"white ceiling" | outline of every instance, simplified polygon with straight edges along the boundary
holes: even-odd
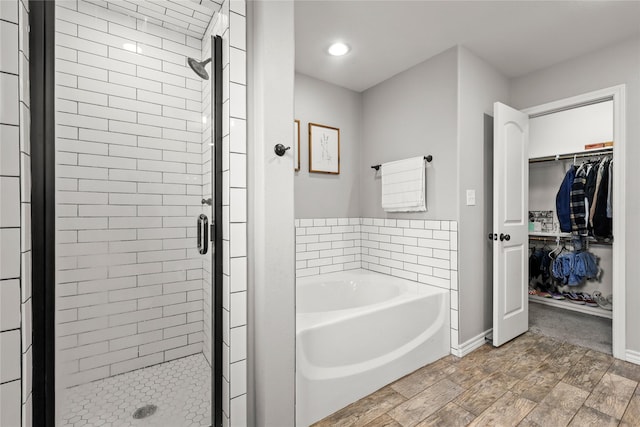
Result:
[[[458,44],[463,45],[488,62],[509,78],[523,75],[606,46],[640,33],[640,1],[390,1],[327,1],[295,0],[295,15],[296,71],[357,91],[362,91],[443,51]],[[331,43],[339,40],[351,45],[351,52],[343,57],[332,57],[325,52]]]

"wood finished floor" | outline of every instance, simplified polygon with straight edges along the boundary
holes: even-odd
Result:
[[[640,426],[640,366],[615,359],[608,355],[531,333],[527,333],[497,349],[486,344],[463,358],[447,356],[408,375],[316,423],[314,427],[337,426],[395,427],[420,426],[520,426],[524,427],[597,426]]]

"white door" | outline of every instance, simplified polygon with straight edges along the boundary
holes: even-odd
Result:
[[[529,127],[527,115],[503,104],[496,102],[494,106],[494,133],[493,244],[493,345],[497,347],[520,335],[528,330],[528,148],[528,139]]]

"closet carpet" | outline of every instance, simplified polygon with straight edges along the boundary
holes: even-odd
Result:
[[[614,359],[612,356],[529,332],[497,349],[486,344],[463,358],[447,356],[408,375],[316,423],[313,427],[356,426],[376,427],[437,426],[519,426],[524,427],[599,426],[640,426],[640,366]]]
[[[612,354],[612,320],[587,314],[562,309],[532,302],[529,306],[529,331],[547,336],[561,341],[588,348],[607,354]]]

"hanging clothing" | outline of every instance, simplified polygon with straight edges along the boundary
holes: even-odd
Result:
[[[562,253],[554,260],[552,268],[553,276],[560,280],[562,284],[573,286],[579,285],[586,279],[592,279],[598,277],[598,259],[591,253],[584,250],[579,252],[574,252]]]
[[[570,232],[572,228],[570,203],[571,195],[571,191],[575,175],[575,169],[572,165],[566,173],[558,192],[556,196],[556,211],[560,226],[560,230],[563,232]]]
[[[585,189],[585,194],[587,202],[587,228],[590,234],[592,234],[591,216],[590,209],[593,205],[593,201],[595,192],[596,183],[598,171],[598,166],[599,162],[595,163],[591,163],[587,171],[587,179]]]
[[[551,276],[550,268],[551,266],[551,259],[549,256],[550,251],[547,249],[534,249],[529,259],[529,279],[531,280],[541,276],[542,282],[546,282]]]
[[[594,236],[600,238],[612,238],[612,184],[613,178],[612,159],[608,156],[593,162],[586,162],[579,166],[573,165],[569,168],[564,177],[556,196],[556,210],[561,232],[571,232],[577,236]]]
[[[591,219],[590,224],[593,228],[593,218],[595,214],[595,208],[600,192],[600,187],[602,180],[602,176],[604,172],[604,163],[607,158],[604,158],[598,162],[598,171],[597,175],[593,202],[590,209],[590,217]]]
[[[529,260],[529,279],[530,281],[540,276],[540,267],[541,261],[538,256],[537,251],[535,251],[530,255]]]
[[[611,237],[612,231],[612,219],[607,217],[607,205],[609,194],[609,182],[610,178],[609,173],[609,159],[605,159],[603,164],[601,164],[602,176],[600,184],[597,188],[597,192],[594,198],[593,215],[592,219],[593,229],[593,236],[600,238],[606,238]]]
[[[587,235],[586,208],[585,199],[586,173],[586,166],[584,164],[577,169],[571,189],[570,194],[570,207],[571,231],[579,235]]]
[[[606,217],[610,219],[612,218],[612,197],[613,169],[613,158],[609,163],[609,168],[608,193],[607,204],[606,213]]]

